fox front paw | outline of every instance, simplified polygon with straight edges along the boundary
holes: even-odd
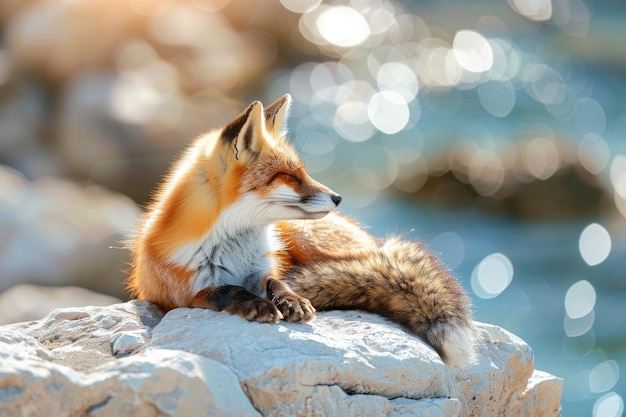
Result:
[[[290,293],[286,293],[274,300],[274,302],[285,320],[292,322],[306,322],[312,320],[315,316],[315,309],[312,305],[309,300],[296,294]]]
[[[235,313],[240,316],[250,321],[253,321],[265,323],[277,323],[284,317],[279,310],[272,302],[266,299],[259,298],[255,298],[241,303],[239,307]]]

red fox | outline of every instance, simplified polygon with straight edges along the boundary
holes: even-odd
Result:
[[[342,199],[340,195],[310,177],[286,136],[286,122],[291,102],[290,95],[285,95],[266,108],[257,100],[223,128],[200,137],[183,153],[162,182],[145,212],[130,246],[133,254],[128,286],[132,296],[155,303],[165,311],[178,307],[197,307],[229,312],[252,321],[275,323],[282,319],[292,322],[305,322],[314,318],[316,310],[359,309],[380,314],[402,325],[428,342],[447,364],[463,368],[475,362],[474,346],[477,336],[469,308],[469,299],[459,284],[435,256],[418,243],[393,238],[381,244],[351,220],[334,213]]]

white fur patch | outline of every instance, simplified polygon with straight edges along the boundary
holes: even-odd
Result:
[[[478,331],[473,327],[463,327],[455,325],[448,325],[443,347],[449,364],[462,369],[472,365],[477,362],[477,354],[475,350],[478,337]]]
[[[172,263],[197,271],[195,276],[190,281],[190,289],[194,295],[208,286],[221,285],[241,285],[257,295],[263,295],[264,289],[260,286],[262,278],[272,270],[274,262],[272,258],[266,255],[271,251],[281,249],[274,230],[263,217],[263,201],[252,195],[247,195],[224,210],[214,225],[204,237],[197,241],[187,243],[174,252],[169,258]]]

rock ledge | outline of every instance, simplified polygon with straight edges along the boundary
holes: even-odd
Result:
[[[415,415],[428,416],[559,416],[562,380],[544,372],[534,370],[532,349],[519,338],[496,326],[478,323],[483,338],[479,348],[480,362],[468,370],[448,369],[428,345],[379,316],[356,311],[322,312],[309,324],[267,324],[251,323],[229,314],[197,309],[176,309],[164,315],[150,303],[132,301],[105,307],[81,307],[56,310],[41,320],[0,327],[0,408],[2,416],[69,415],[103,416],[108,415],[221,415],[244,416],[274,415],[401,416]]]

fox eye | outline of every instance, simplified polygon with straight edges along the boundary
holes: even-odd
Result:
[[[275,174],[270,181],[271,182],[276,181],[274,180],[279,180],[285,183],[290,184],[288,183],[296,184],[296,185],[301,183],[300,179],[294,175],[288,173],[282,172],[278,172],[280,173]]]

